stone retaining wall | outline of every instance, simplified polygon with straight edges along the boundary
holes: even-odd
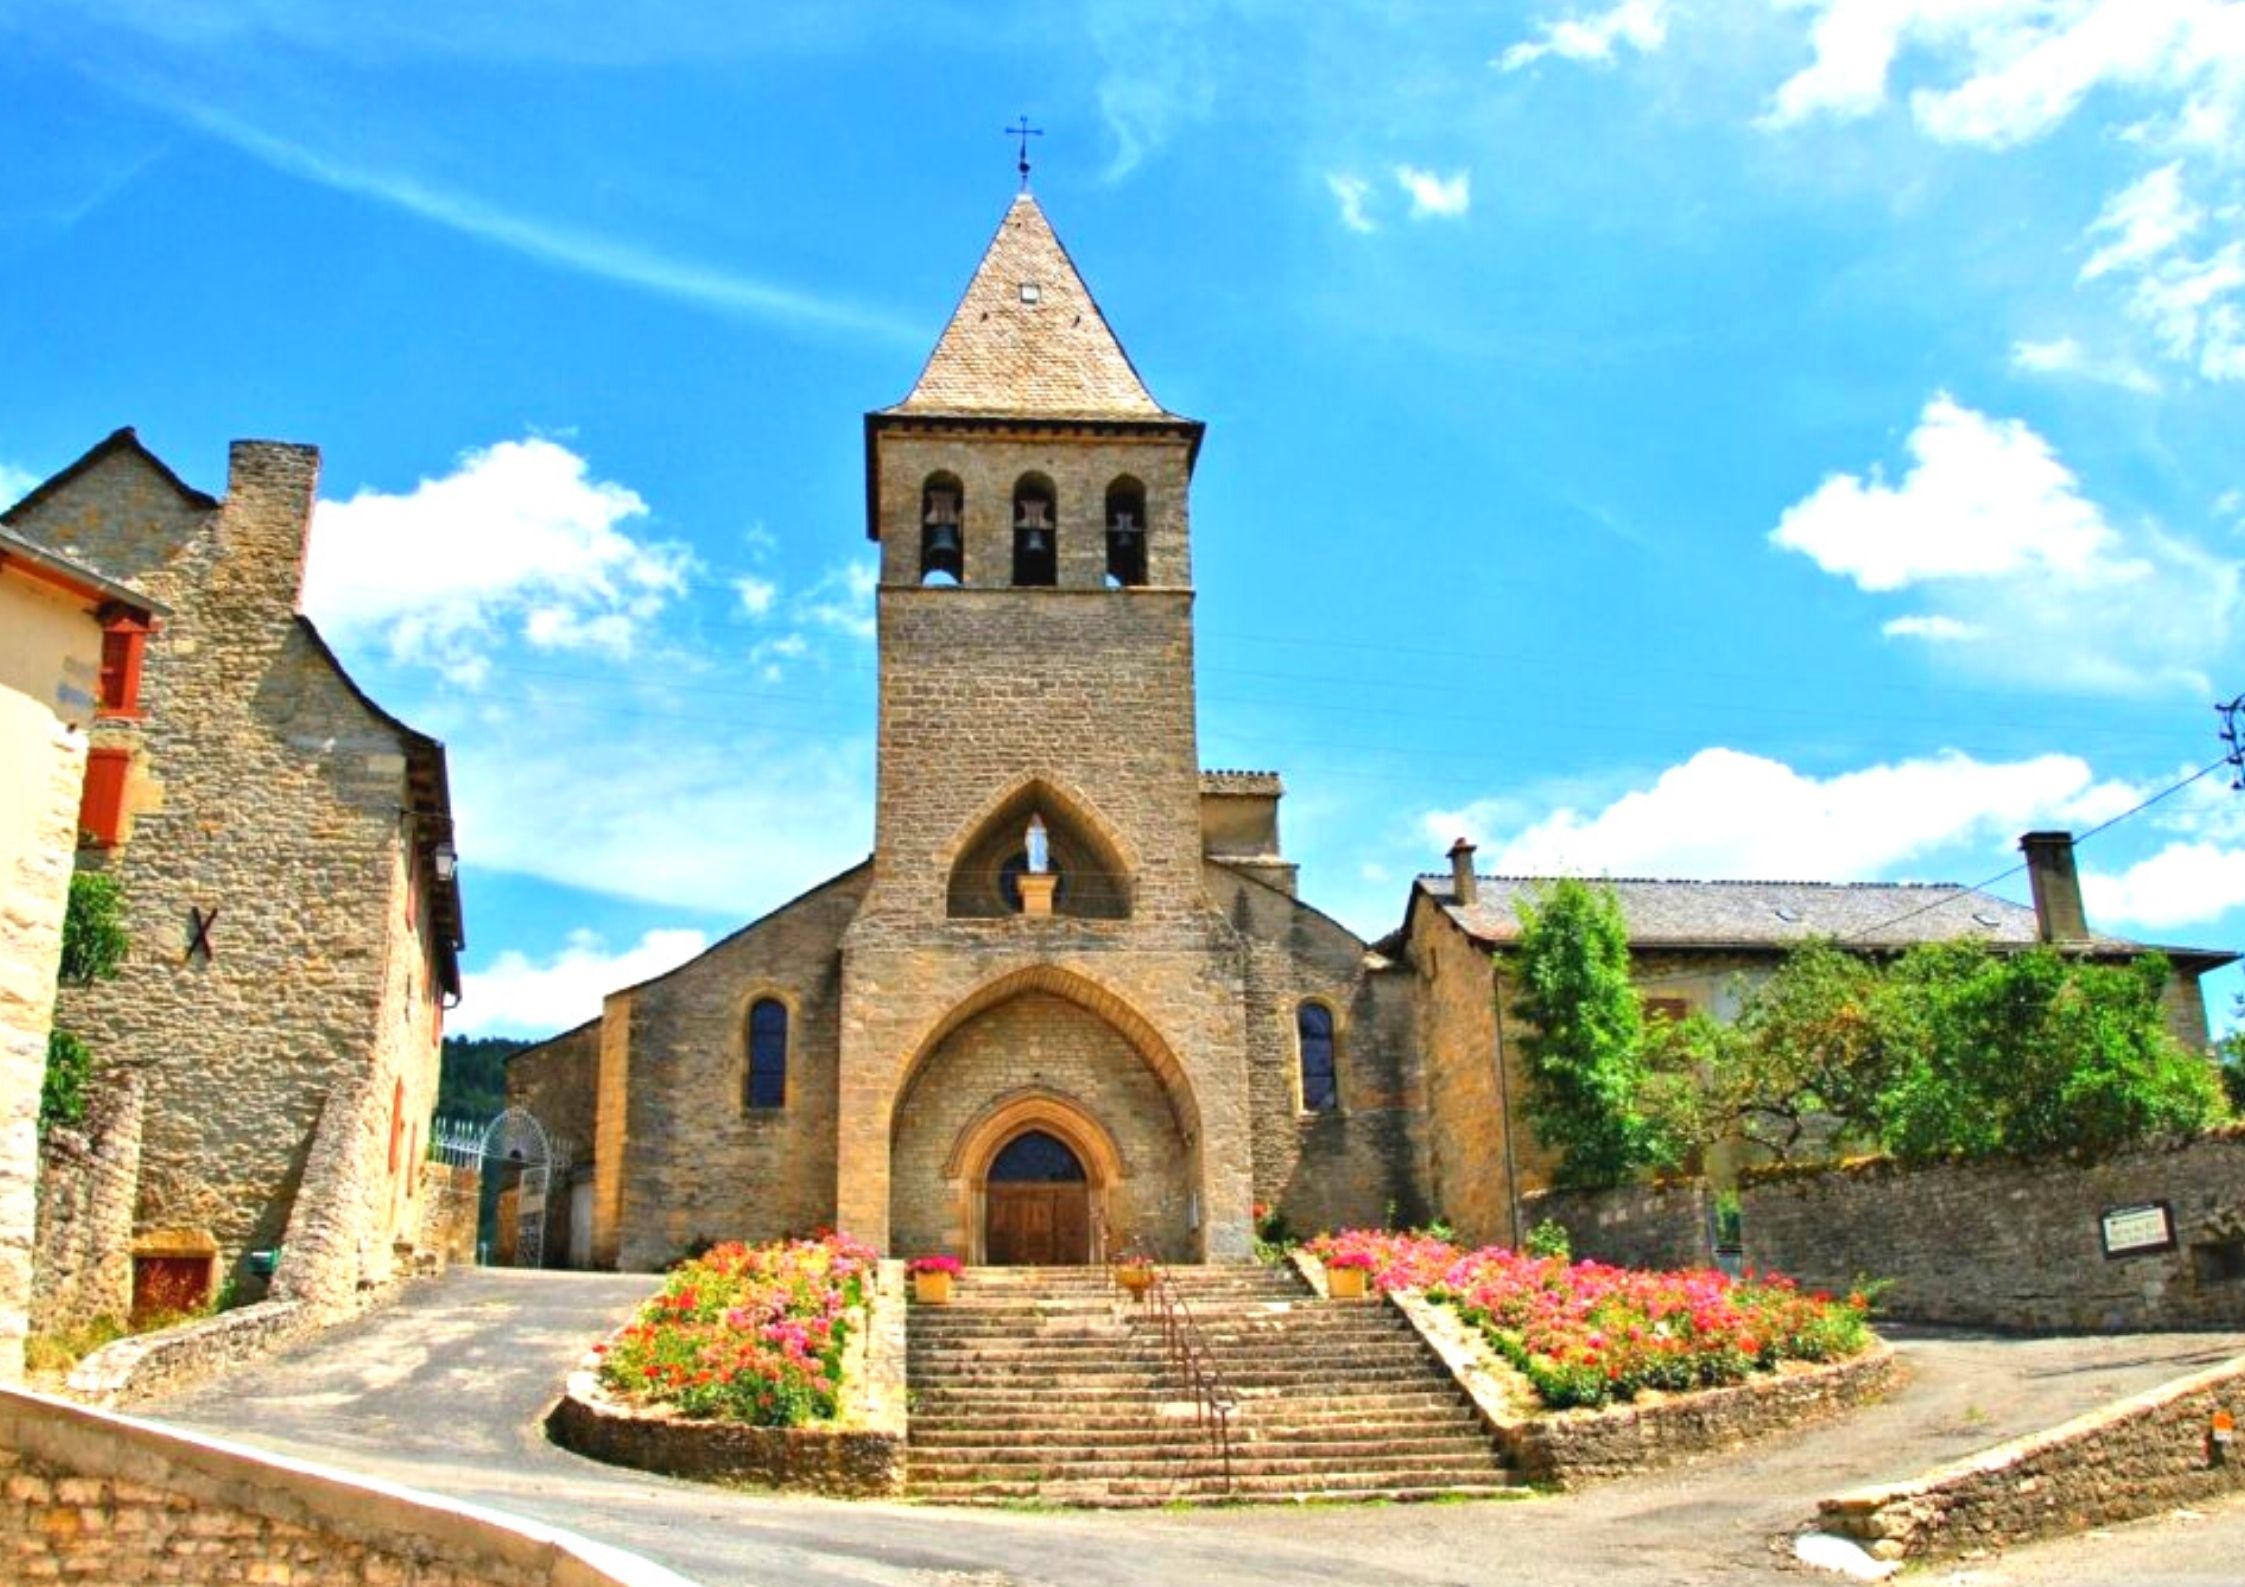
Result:
[[[2238,1359],[2165,1384],[2059,1425],[1935,1469],[1913,1481],[1856,1489],[1822,1502],[1820,1520],[1825,1530],[1857,1538],[1883,1559],[1913,1558],[1992,1547],[2129,1520],[2245,1488],[2245,1446],[2217,1443],[2212,1428],[2217,1410],[2245,1421],[2245,1359]]]
[[[1521,1197],[1522,1221],[1527,1230],[1548,1219],[1567,1228],[1573,1257],[1623,1267],[1662,1270],[1705,1267],[1713,1263],[1711,1194],[1705,1180],[1696,1179],[1655,1184],[1635,1184],[1602,1191],[1548,1190]]]
[[[157,1581],[188,1584],[276,1583],[304,1587],[354,1587],[368,1583],[411,1583],[415,1587],[693,1587],[687,1580],[644,1560],[553,1527],[24,1393],[0,1390],[0,1580]]]
[[[143,1111],[143,1085],[137,1073],[115,1069],[98,1075],[82,1128],[50,1128],[40,1142],[30,1318],[32,1333],[49,1334],[80,1329],[105,1316],[122,1322],[130,1308],[132,1293],[132,1248]]]
[[[1891,1281],[1880,1306],[1887,1315],[1922,1321],[2021,1329],[2125,1331],[2245,1325],[2245,1128],[2147,1145],[2096,1163],[1959,1163],[1912,1169],[1881,1159],[1812,1172],[1751,1177],[1740,1193],[1746,1261],[1753,1267],[1789,1273],[1806,1286],[1845,1290],[1863,1276]],[[2176,1248],[2108,1259],[2100,1237],[2100,1217],[2108,1210],[2159,1202],[2171,1207]]]
[[[568,1378],[564,1394],[547,1418],[546,1431],[555,1443],[593,1459],[686,1478],[749,1483],[839,1497],[896,1497],[904,1491],[907,1421],[904,1267],[902,1261],[882,1261],[869,1301],[867,1323],[850,1338],[845,1351],[843,1402],[835,1423],[788,1428],[759,1428],[738,1423],[687,1418],[665,1408],[631,1405],[609,1394],[597,1376],[598,1355],[588,1355]]]
[[[146,1399],[274,1350],[315,1326],[316,1314],[304,1302],[283,1300],[262,1302],[168,1328],[115,1341],[85,1357],[70,1374],[67,1387],[73,1396],[93,1405],[113,1405]]]

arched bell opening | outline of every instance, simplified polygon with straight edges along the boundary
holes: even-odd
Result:
[[[959,586],[964,583],[963,486],[956,476],[941,471],[929,477],[922,490],[920,581],[923,585]]]
[[[1056,585],[1058,567],[1056,503],[1057,497],[1052,482],[1041,473],[1024,474],[1016,484],[1013,496],[1013,584],[1018,587],[1050,587]]]

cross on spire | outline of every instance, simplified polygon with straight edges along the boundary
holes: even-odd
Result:
[[[1030,137],[1044,135],[1043,130],[1029,126],[1026,115],[1018,117],[1018,125],[1002,129],[1005,136],[1019,139],[1019,151],[1017,164],[1022,192],[1028,191],[1031,166],[1028,156],[1028,141]]]

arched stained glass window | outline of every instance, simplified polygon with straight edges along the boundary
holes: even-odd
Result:
[[[1088,1178],[1084,1166],[1074,1151],[1062,1141],[1042,1130],[1030,1130],[1016,1137],[1001,1150],[993,1160],[987,1176],[990,1183],[1081,1183]]]
[[[1323,1004],[1305,1001],[1299,1006],[1297,1026],[1302,1105],[1305,1111],[1328,1111],[1337,1108],[1338,1098],[1333,1014]]]
[[[776,1109],[785,1105],[788,1038],[788,1012],[784,1002],[766,997],[753,1004],[749,1018],[747,1106],[757,1109]]]

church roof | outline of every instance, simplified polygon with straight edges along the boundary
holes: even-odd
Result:
[[[1089,420],[1175,420],[1148,391],[1035,199],[1025,191],[1015,198],[910,395],[885,413],[906,416],[957,416]]]
[[[1830,938],[1861,948],[1903,948],[1919,943],[1972,937],[2000,947],[2025,948],[2041,940],[2032,908],[1957,884],[1622,879],[1599,879],[1616,894],[1634,948],[1727,948],[1778,951],[1810,938]],[[1480,875],[1473,904],[1458,905],[1450,875],[1421,876],[1416,883],[1470,935],[1494,946],[1515,941],[1520,931],[1516,902],[1555,878]],[[2169,956],[2195,966],[2228,962],[2236,956],[2202,949],[2172,948]],[[2093,932],[2087,946],[2122,953],[2142,951],[2143,944]]]

